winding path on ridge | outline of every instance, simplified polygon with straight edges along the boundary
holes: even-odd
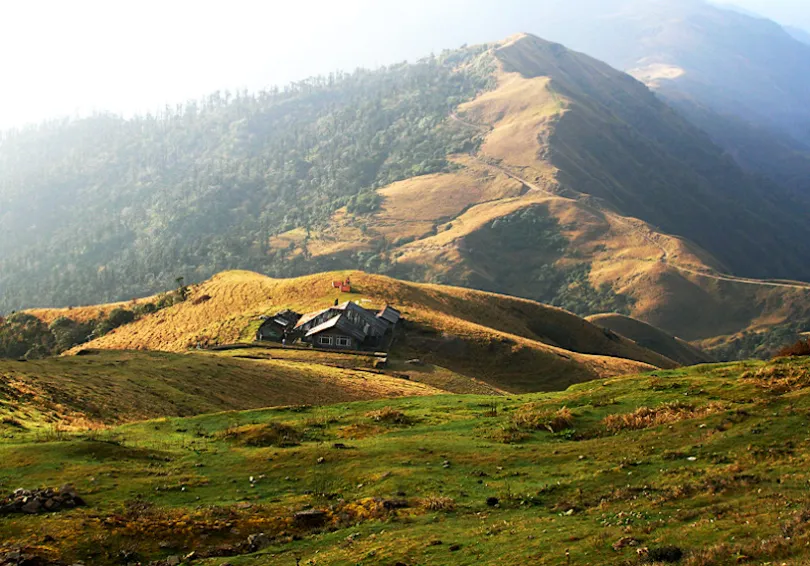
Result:
[[[670,251],[657,242],[643,229],[633,225],[632,220],[600,207],[581,201],[577,201],[581,206],[608,217],[626,227],[627,231],[638,235],[661,251],[659,262],[681,272],[696,276],[720,281],[768,287],[796,289],[810,291],[810,283],[795,281],[784,281],[762,280],[702,271],[679,265],[670,261]],[[482,165],[500,172],[510,178],[521,183],[531,191],[540,193],[557,198],[567,198],[542,188],[522,177],[501,164],[495,164],[482,158],[478,155],[471,154],[472,158]],[[481,132],[491,132],[495,126],[472,123],[460,117],[455,113],[451,113],[450,119]]]

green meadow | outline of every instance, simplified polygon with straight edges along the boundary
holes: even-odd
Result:
[[[810,541],[810,362],[800,359],[696,367],[581,384],[561,393],[498,397],[454,395],[219,413],[186,418],[167,418],[81,432],[67,432],[6,419],[0,427],[0,491],[73,485],[88,506],[56,513],[0,516],[0,549],[85,564],[188,563],[211,565],[628,564],[671,562],[693,565],[726,564],[802,564]]]

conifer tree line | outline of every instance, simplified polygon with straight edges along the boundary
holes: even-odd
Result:
[[[447,52],[414,63],[319,77],[262,92],[221,92],[156,113],[127,119],[105,113],[82,119],[61,120],[0,133],[0,313],[28,307],[91,304],[153,294],[170,287],[179,272],[195,283],[225,269],[250,269],[273,275],[297,275],[323,266],[269,246],[271,236],[296,228],[314,229],[345,205],[354,214],[369,214],[380,205],[375,189],[405,178],[448,170],[448,154],[474,150],[478,141],[471,130],[446,119],[454,108],[492,86],[492,63],[483,47]]]

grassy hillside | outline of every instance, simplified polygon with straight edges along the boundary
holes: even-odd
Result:
[[[320,404],[378,398],[435,394],[454,390],[447,387],[440,389],[389,375],[368,373],[363,366],[347,366],[334,359],[322,360],[310,355],[306,360],[278,359],[248,359],[204,353],[183,354],[99,351],[85,355],[24,362],[0,360],[0,419],[39,429],[97,427],[106,425],[167,416],[186,416],[220,411],[288,405]]]
[[[401,360],[416,358],[464,376],[482,381],[493,387],[513,392],[558,390],[578,382],[659,367],[675,367],[676,363],[631,341],[607,332],[568,312],[530,301],[458,288],[408,283],[386,277],[356,272],[328,273],[294,279],[273,279],[249,272],[227,272],[193,288],[188,300],[146,316],[76,349],[73,353],[86,348],[180,352],[203,347],[252,340],[259,316],[288,308],[305,312],[331,305],[336,300],[352,300],[369,307],[390,304],[401,310],[407,319],[394,347],[394,358]],[[353,294],[342,294],[332,288],[331,282],[348,276],[352,279]]]
[[[672,336],[652,326],[629,317],[613,314],[589,316],[587,320],[601,327],[609,329],[634,341],[638,344],[654,351],[685,366],[691,366],[712,362],[711,356],[677,337]]]
[[[194,554],[193,563],[207,565],[370,564],[611,564],[678,563],[691,566],[738,564],[803,564],[808,558],[807,441],[795,432],[808,426],[810,364],[802,359],[776,362],[705,366],[579,385],[565,392],[508,397],[442,396],[164,419],[119,427],[100,434],[67,434],[49,439],[19,428],[6,428],[0,443],[3,468],[0,485],[7,493],[17,487],[58,486],[71,481],[88,508],[38,515],[9,515],[0,522],[0,549],[22,548],[25,554],[103,565],[120,563],[122,555],[147,560]]]

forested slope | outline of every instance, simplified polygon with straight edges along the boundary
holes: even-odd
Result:
[[[454,106],[475,96],[492,82],[485,48],[472,48],[385,69],[317,78],[274,91],[251,94],[218,93],[160,113],[127,120],[102,114],[85,120],[54,122],[0,136],[0,312],[24,306],[93,303],[145,294],[166,288],[179,274],[200,280],[224,268],[249,267],[272,273],[296,271],[296,267],[274,253],[268,246],[271,235],[298,227],[308,229],[345,204],[358,213],[375,208],[376,196],[368,191],[401,179],[448,169],[447,154],[473,149],[475,134],[445,119]]]

